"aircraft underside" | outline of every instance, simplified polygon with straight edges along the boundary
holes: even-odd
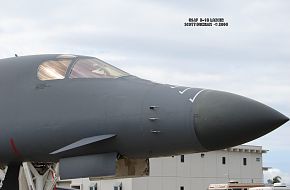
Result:
[[[62,168],[60,168],[59,162],[55,163],[51,162],[26,162],[9,164],[8,171],[5,167],[6,173],[1,190],[9,190],[13,189],[26,190],[53,190],[58,189],[57,182],[60,180],[78,178],[92,176],[98,176],[96,177],[90,177],[91,182],[92,181],[100,179],[128,178],[149,176],[149,159],[132,159],[122,158],[116,159],[116,153],[106,153],[108,154],[103,154],[87,156],[80,161],[77,157],[67,160],[62,161]],[[60,172],[63,177],[60,179]]]

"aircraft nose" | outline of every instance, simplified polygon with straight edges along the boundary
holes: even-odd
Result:
[[[194,102],[194,128],[200,142],[206,149],[211,150],[221,149],[242,144],[255,139],[266,134],[287,122],[289,118],[275,110],[263,104],[248,98],[225,92],[209,90],[203,90],[196,98]]]

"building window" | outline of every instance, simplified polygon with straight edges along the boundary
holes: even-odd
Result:
[[[71,185],[71,188],[76,189],[81,189],[81,185]]]
[[[118,186],[114,186],[113,189],[116,190],[122,190],[122,184],[121,182]]]
[[[259,162],[261,161],[261,158],[256,158],[256,161]]]
[[[222,157],[222,164],[225,165],[226,163],[226,157]]]
[[[201,156],[201,158],[204,158],[205,154],[202,153]]]
[[[89,189],[90,190],[97,190],[97,183],[95,184],[90,186]]]
[[[184,155],[181,155],[181,162],[184,163]]]
[[[114,186],[114,190],[122,190],[122,186]]]
[[[243,158],[243,165],[246,166],[247,164],[247,158]]]
[[[184,186],[180,186],[180,190],[184,190]]]

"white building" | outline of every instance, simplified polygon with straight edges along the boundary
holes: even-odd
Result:
[[[226,183],[231,180],[238,181],[242,183],[263,183],[262,158],[262,153],[267,152],[260,146],[251,146],[243,145],[235,147],[218,151],[192,154],[168,157],[156,158],[150,159],[150,175],[147,177],[120,179],[103,180],[95,181],[91,181],[87,178],[83,179],[77,179],[70,181],[61,181],[59,185],[68,186],[85,190],[94,190],[94,185],[96,190],[206,190],[210,183]]]

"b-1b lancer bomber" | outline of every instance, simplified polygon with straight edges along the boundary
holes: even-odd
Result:
[[[183,87],[156,83],[133,76],[96,58],[86,56],[53,54],[47,55],[23,56],[4,59],[0,60],[0,162],[1,168],[8,167],[2,190],[23,189],[49,189],[54,186],[57,178],[66,179],[85,177],[101,178],[106,177],[132,177],[148,175],[149,171],[149,162],[148,158],[210,151],[222,149],[242,144],[262,136],[279,127],[289,120],[286,116],[263,104],[248,98],[226,92],[207,89]],[[51,180],[50,185],[46,182]]]

